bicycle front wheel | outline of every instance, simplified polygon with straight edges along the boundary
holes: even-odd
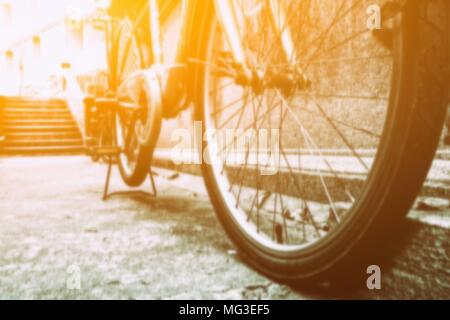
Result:
[[[439,66],[445,64],[445,41],[441,40],[445,20],[429,16],[447,8],[446,1],[411,1],[404,5],[385,7],[389,14],[384,20],[387,30],[385,41],[377,41],[368,25],[368,9],[375,1],[321,0],[314,1],[232,0],[229,7],[237,31],[234,35],[245,57],[245,66],[236,64],[234,48],[222,32],[226,27],[213,18],[206,20],[202,35],[205,43],[201,57],[205,62],[198,66],[196,119],[203,122],[204,135],[202,168],[207,188],[220,221],[243,255],[259,270],[279,279],[298,280],[354,271],[365,274],[368,257],[377,262],[380,242],[395,234],[418,193],[432,161],[442,127],[446,106],[446,82]],[[387,1],[376,1],[381,9]]]

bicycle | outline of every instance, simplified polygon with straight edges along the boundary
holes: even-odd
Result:
[[[194,119],[202,122],[202,172],[212,204],[223,227],[244,258],[260,272],[283,281],[317,280],[336,275],[341,278],[352,272],[364,273],[367,261],[376,261],[381,245],[395,236],[421,188],[434,156],[444,121],[447,99],[447,16],[449,3],[442,0],[379,1],[349,0],[334,1],[242,0],[149,1],[112,1],[108,31],[109,86],[117,105],[115,140],[122,151],[118,160],[123,180],[131,186],[141,185],[147,175],[163,119],[172,118],[193,105]],[[164,18],[180,9],[182,21],[174,59],[168,60],[161,38]],[[383,28],[375,31],[366,28],[367,8],[375,3],[381,7]],[[225,142],[227,129],[235,134]]]
[[[104,154],[106,150],[116,147],[115,136],[115,110],[110,107],[109,103],[110,101],[106,98],[97,98],[94,99],[90,98],[85,99],[84,104],[85,102],[86,121],[89,122],[87,126],[87,136],[89,137],[88,144],[88,154],[94,162],[102,161],[106,163],[110,161],[110,154]],[[117,159],[112,159],[114,163]]]

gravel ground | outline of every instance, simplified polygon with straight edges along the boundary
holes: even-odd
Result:
[[[450,298],[449,229],[441,221],[448,221],[449,215],[448,209],[423,207],[423,212],[415,211],[411,214],[415,218],[406,222],[406,233],[410,240],[407,249],[396,259],[393,270],[383,273],[383,289],[379,291],[343,292],[324,287],[318,289],[290,287],[275,283],[254,271],[242,261],[216,220],[200,178],[157,169],[158,198],[149,198],[142,194],[117,195],[105,202],[101,200],[105,166],[91,163],[89,159],[83,157],[45,158],[0,158],[0,299],[262,299],[375,298]],[[118,174],[115,170],[111,188],[115,190],[124,189]]]

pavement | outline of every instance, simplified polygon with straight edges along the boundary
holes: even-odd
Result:
[[[37,157],[33,158],[0,158],[0,299],[330,299],[343,298],[366,299],[450,299],[450,208],[448,200],[424,197],[419,200],[405,223],[402,248],[397,255],[391,269],[382,271],[382,289],[373,291],[365,290],[352,291],[338,290],[327,286],[313,287],[294,287],[274,282],[249,267],[242,259],[224,233],[216,219],[202,183],[201,177],[159,168],[155,168],[158,197],[149,197],[142,193],[119,194],[105,201],[101,201],[106,165],[92,162],[87,157]],[[115,169],[110,186],[112,191],[126,190]]]
[[[333,190],[332,195],[336,200],[346,201],[347,196],[342,187],[343,181],[346,188],[356,194],[363,188],[367,174],[367,169],[372,166],[374,155],[371,151],[358,151],[362,156],[360,160],[349,154],[340,154],[338,150],[320,150],[320,152],[304,150],[301,154],[296,151],[283,155],[275,162],[276,157],[270,158],[269,153],[263,155],[250,152],[247,159],[247,173],[243,179],[244,183],[251,185],[257,175],[262,176],[268,186],[276,182],[270,182],[270,177],[277,173],[286,181],[281,187],[283,193],[288,194],[292,192],[290,181],[293,175],[307,187],[307,198],[324,202],[328,201],[323,194],[323,188],[321,177],[325,178],[327,186]],[[450,161],[447,150],[439,150],[429,171],[428,176],[421,193],[423,196],[450,199]],[[154,154],[154,163],[162,167],[197,175],[201,175],[199,154],[197,150],[184,149],[158,148]],[[227,163],[228,167],[236,169],[244,165],[246,161],[245,153],[229,152]],[[366,167],[362,166],[363,161]]]

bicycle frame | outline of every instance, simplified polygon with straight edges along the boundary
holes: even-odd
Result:
[[[204,54],[204,40],[207,32],[214,32],[214,30],[204,30],[203,26],[208,20],[217,17],[218,22],[221,26],[229,49],[233,67],[227,77],[234,78],[236,82],[244,86],[253,86],[258,87],[264,80],[259,70],[248,68],[245,63],[246,59],[239,30],[235,4],[232,0],[172,0],[164,3],[164,19],[169,18],[177,6],[182,5],[182,23],[178,36],[179,40],[176,45],[174,61],[165,61],[161,40],[161,23],[166,21],[161,20],[161,2],[157,0],[147,0],[132,29],[139,25],[143,16],[148,16],[148,39],[151,47],[149,52],[153,58],[151,66],[147,69],[143,69],[126,78],[116,89],[119,101],[128,97],[135,103],[129,104],[125,102],[119,104],[126,109],[131,108],[136,111],[142,100],[146,99],[148,109],[146,122],[139,120],[136,126],[136,132],[140,144],[147,146],[155,145],[159,134],[161,118],[173,118],[195,102],[196,82],[199,66],[209,64],[200,57]],[[280,45],[284,48],[286,61],[292,63],[294,56],[291,38],[285,25],[285,15],[277,0],[265,0],[255,7],[254,14],[258,14],[264,6],[270,10],[270,16],[274,16],[276,10],[277,21],[268,21],[280,35]],[[129,50],[128,44],[125,50]],[[279,82],[283,85],[283,79]],[[113,66],[109,69],[115,70]]]
[[[192,85],[196,81],[189,81],[188,77],[195,74],[195,64],[201,63],[199,56],[199,51],[202,47],[202,37],[198,35],[206,31],[200,29],[203,24],[198,18],[203,17],[208,18],[215,14],[222,26],[235,63],[238,67],[241,78],[245,78],[247,83],[251,83],[252,73],[245,64],[245,57],[238,30],[234,5],[230,0],[172,0],[164,3],[165,17],[171,14],[167,11],[174,11],[177,5],[182,5],[182,26],[176,50],[175,60],[172,64],[167,66],[170,70],[163,90],[163,117],[170,118],[177,116],[179,112],[187,108],[193,101],[193,95],[194,89]],[[160,8],[157,0],[148,0],[150,13],[150,36],[154,45],[152,49],[156,64],[165,64],[160,41],[161,37],[160,24]],[[284,25],[285,17],[284,12],[277,1],[271,0],[266,0],[267,7],[278,13],[279,21],[271,21],[274,28],[281,36],[281,44],[285,50],[287,61],[295,61],[293,44],[288,29],[279,30],[279,26]]]
[[[355,27],[364,10],[365,2],[348,3],[344,0],[325,11],[326,0],[316,6],[310,1],[296,11],[282,0],[176,0],[140,0],[139,6],[124,12],[124,19],[114,40],[119,50],[112,52],[123,70],[130,63],[128,73],[119,73],[121,84],[113,87],[109,105],[116,112],[114,134],[119,166],[123,180],[132,187],[142,184],[147,176],[161,130],[162,118],[172,118],[194,103],[194,120],[201,121],[200,142],[189,146],[198,150],[201,169],[212,204],[229,236],[259,270],[287,280],[300,279],[326,274],[333,265],[346,266],[340,262],[356,253],[385,227],[385,223],[404,217],[425,176],[438,141],[439,125],[431,134],[424,137],[411,134],[421,121],[409,115],[418,107],[425,114],[431,100],[443,111],[446,106],[433,98],[441,94],[414,81],[419,80],[426,84],[429,77],[439,79],[443,58],[439,53],[430,60],[430,75],[422,74],[421,56],[415,47],[423,42],[433,50],[441,37],[439,28],[431,33],[431,19],[422,21],[424,15],[406,11],[393,17],[406,21],[397,30],[389,29],[394,45],[391,54],[377,47],[365,25]],[[160,40],[165,21],[171,32],[176,25],[178,41],[165,47],[171,52],[167,55]],[[416,22],[421,35],[418,42],[407,30]],[[181,7],[181,26],[164,19],[172,14],[177,18]],[[346,181],[349,174],[359,176],[357,183]],[[418,142],[420,148],[407,148],[410,141]],[[298,14],[305,16],[297,23],[290,23]],[[403,182],[412,180],[411,188],[405,190]],[[311,76],[311,90],[307,90],[309,81],[304,72]],[[134,56],[127,60],[131,44]],[[145,16],[148,21],[140,25],[140,17]],[[395,172],[387,180],[384,172]],[[350,247],[348,239],[359,239]],[[124,7],[135,2],[123,0]],[[423,3],[421,11],[430,8]],[[442,0],[437,9],[445,7]]]
[[[194,73],[190,65],[190,59],[196,58],[201,47],[201,37],[195,36],[201,30],[195,30],[199,26],[197,18],[207,16],[214,13],[213,1],[195,0],[172,0],[165,4],[165,12],[164,17],[168,17],[176,10],[177,6],[182,6],[182,24],[179,36],[175,56],[175,60],[170,62],[165,61],[160,42],[161,36],[160,25],[165,22],[160,20],[160,5],[157,0],[148,0],[151,20],[150,25],[150,36],[154,45],[152,54],[155,58],[155,64],[160,64],[169,69],[163,91],[163,117],[170,118],[177,116],[179,112],[187,108],[193,101],[193,89],[192,85],[193,81],[189,81],[189,76]]]

